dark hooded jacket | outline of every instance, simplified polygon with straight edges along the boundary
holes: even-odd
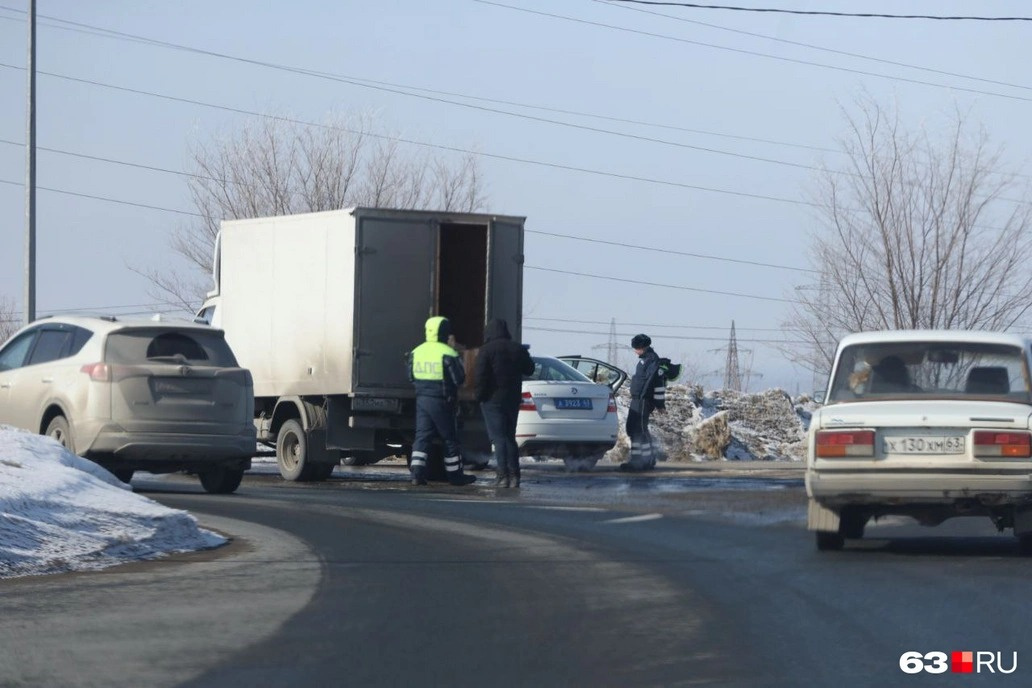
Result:
[[[477,399],[482,402],[505,403],[519,405],[522,393],[522,377],[533,373],[535,367],[527,349],[512,339],[505,320],[495,319],[489,322],[485,329],[485,342],[480,348],[475,362],[474,373]]]
[[[630,383],[631,409],[641,412],[647,405],[650,409],[665,408],[665,391],[666,383],[658,354],[648,345],[640,356],[636,369]],[[657,388],[662,389],[664,399],[657,399]]]

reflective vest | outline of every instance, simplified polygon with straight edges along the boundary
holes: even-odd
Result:
[[[441,381],[445,379],[444,362],[444,356],[458,357],[458,353],[453,348],[442,342],[425,342],[412,351],[412,375],[414,380],[435,381]]]

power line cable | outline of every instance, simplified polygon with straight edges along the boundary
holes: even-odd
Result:
[[[728,325],[679,325],[664,323],[620,322],[622,326],[658,329],[675,329],[718,330],[727,331]],[[565,317],[549,317],[523,316],[523,323],[530,321],[559,322],[573,324],[610,325],[612,320],[607,321],[572,319]],[[800,332],[805,331],[797,328],[775,327],[765,328],[759,327],[738,327],[738,331],[775,332]]]
[[[309,76],[326,79],[356,86],[384,91],[399,95],[421,98],[442,103],[549,124],[703,152],[817,171],[822,171],[821,167],[771,158],[743,154],[725,150],[644,136],[508,111],[422,95],[410,91],[449,95],[478,101],[504,103],[519,107],[571,114],[584,117],[595,117],[608,120],[650,126],[659,126],[709,135],[720,136],[839,153],[843,152],[831,149],[746,137],[660,125],[591,114],[477,97],[463,94],[371,80],[359,77],[345,76],[236,56],[112,30],[48,16],[51,20],[82,28],[64,30],[77,31],[194,53]],[[836,174],[852,175],[853,173],[835,170]],[[2,10],[17,11],[12,8],[0,6]],[[497,5],[513,9],[522,9],[503,5]],[[956,75],[971,79],[976,78],[963,75]],[[919,69],[910,65],[902,65]]]
[[[37,74],[98,86],[115,90],[160,98],[171,101],[195,105],[306,126],[337,130],[405,144],[517,163],[613,178],[714,193],[814,207],[815,204],[801,200],[691,184],[656,178],[606,171],[532,159],[486,152],[478,150],[425,142],[352,129],[345,127],[305,121],[294,118],[263,113],[227,106],[217,105],[195,100],[124,87],[42,71]],[[24,70],[24,68],[0,62],[0,67]]]
[[[707,153],[757,161],[816,171],[821,168],[811,165],[740,153],[719,149],[596,127],[478,105],[402,90],[409,87],[392,87],[365,79],[360,80],[333,74],[246,58],[140,37],[131,37],[135,41],[225,59],[311,77],[318,78],[393,94],[417,98],[474,110],[563,127]],[[132,35],[112,32],[116,37],[125,38]]]
[[[610,332],[575,330],[571,329],[524,326],[523,331],[533,331],[594,336],[609,336]],[[803,340],[761,339],[746,339],[738,341],[753,344],[766,344],[785,345],[792,344],[803,345],[813,343]],[[721,336],[708,337],[704,336],[676,335],[665,335],[661,336],[666,339],[693,341],[711,341],[726,342],[728,338]],[[617,337],[631,337],[631,334],[618,334]]]
[[[153,205],[121,200],[102,196],[71,191],[67,190],[41,186],[37,185],[37,189],[60,194],[123,205],[177,214],[198,217],[205,217],[198,213],[174,209]],[[16,182],[8,180],[0,179],[0,184],[19,186],[24,186],[24,182]]]
[[[712,255],[681,251],[671,249],[650,247],[627,243],[617,242],[537,230],[524,230],[528,233],[574,240],[623,248],[646,251],[704,259],[716,260],[747,265],[757,267],[773,268],[819,274],[819,270],[741,259],[736,259]]]
[[[800,303],[794,300],[735,292],[666,284],[621,278],[604,275],[600,275],[548,268],[531,265],[524,265],[525,269],[529,269],[562,274],[621,282],[622,283],[669,288],[695,292],[771,301],[791,303]],[[130,206],[198,217],[203,217],[202,214],[113,199],[96,195],[79,193],[45,187],[36,187],[42,190]],[[18,182],[0,179],[0,183],[21,186]]]
[[[666,255],[674,255],[727,262],[759,267],[781,269],[818,274],[821,271],[791,266],[690,252],[596,239],[580,236],[535,230],[524,230],[528,233],[636,250],[660,253]],[[214,181],[224,181],[212,177],[114,159],[43,147],[37,147],[40,150],[109,163],[194,178],[206,179]],[[145,206],[150,208],[185,214],[192,214],[201,218],[200,214],[152,206]],[[0,143],[19,146],[23,144],[0,138]],[[114,199],[94,196],[87,196],[96,200],[106,200],[112,202],[120,202]],[[4,184],[17,184],[14,182],[3,180]],[[51,191],[58,191],[54,189],[47,189]]]
[[[164,302],[157,303],[129,304],[101,306],[75,307],[67,307],[52,309],[46,309],[46,313],[53,314],[70,314],[83,311],[93,311],[116,310],[135,308],[146,308],[165,307],[170,305]],[[11,315],[20,315],[24,312],[20,310],[9,311]],[[139,311],[139,313],[147,313],[153,311],[148,310],[146,311]]]
[[[161,167],[111,158],[46,147],[37,146],[37,150],[84,159],[164,173],[191,178],[238,185],[244,184],[233,180],[223,179]],[[814,272],[808,269],[762,263],[751,263],[757,266],[764,267],[776,267]],[[825,172],[831,174],[840,174],[846,176],[859,176],[855,174],[833,169],[821,168]],[[1030,201],[1002,196],[998,199],[1019,204],[1026,204]],[[0,138],[0,144],[15,146],[24,146],[24,143]],[[642,248],[629,244],[622,244],[598,240],[584,239],[601,243],[611,243],[618,246],[625,246],[631,248]],[[695,256],[697,254],[685,253],[663,249],[651,249],[667,253]],[[567,235],[555,234],[556,237],[575,238]],[[736,261],[747,263],[751,261]],[[294,192],[294,196],[300,195]],[[544,232],[537,232],[543,234],[548,234]]]
[[[586,273],[542,267],[531,265],[524,265],[525,269],[582,277],[586,277],[623,283],[666,288],[687,291],[768,301],[787,303],[802,303],[797,300],[720,290],[692,287],[616,277],[611,276]]]
[[[916,70],[930,73],[1025,90],[1032,90],[1032,86],[1029,86],[980,77],[881,58],[778,37],[709,23],[626,5],[617,0],[592,0],[595,2],[629,11],[655,16],[741,35],[759,38],[780,43],[848,57]]]
[[[292,68],[259,61],[251,60],[169,43],[130,34],[126,34],[98,28],[94,31],[69,28],[51,24],[44,24],[60,29],[111,38],[117,38],[138,43],[173,48],[223,58],[240,60],[259,66],[275,67],[306,75],[332,77],[347,83],[356,82],[461,98],[476,101],[507,105],[529,109],[647,127],[664,129],[702,135],[797,148],[821,152],[842,153],[836,149],[813,145],[782,141],[771,139],[698,129],[668,124],[600,114],[473,95],[462,93],[369,79],[364,77],[334,74],[303,68]],[[55,22],[67,22],[67,20],[52,18]],[[0,9],[16,10],[0,6]],[[81,27],[85,25],[69,22]]]
[[[634,29],[573,17],[509,5],[489,0],[471,0],[478,3],[550,18],[656,38],[736,53],[808,66],[828,69],[861,75],[982,95],[1028,102],[1032,102],[1032,98],[947,84],[943,84],[900,76],[895,76],[840,66],[792,58],[749,50],[724,46],[663,34]]]
[[[612,0],[617,2],[658,6],[675,6],[696,9],[708,9],[762,13],[775,13],[810,16],[826,16],[850,18],[912,19],[933,20],[945,20],[954,21],[959,20],[982,21],[1032,21],[1032,17],[1010,16],[952,16],[907,14],[863,13],[811,10],[795,10],[779,8],[764,8],[703,4],[657,0]]]

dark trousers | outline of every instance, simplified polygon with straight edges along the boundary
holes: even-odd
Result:
[[[633,400],[629,408],[626,421],[626,432],[630,440],[631,447],[630,456],[628,463],[635,468],[646,468],[655,466],[655,458],[652,446],[651,437],[648,430],[649,417],[652,411],[651,405],[643,400]]]
[[[460,447],[457,431],[455,406],[446,402],[444,398],[421,395],[416,397],[416,425],[415,436],[412,448],[414,453],[419,452],[425,456],[429,450],[435,437],[440,437],[444,444],[446,458],[460,457]]]
[[[520,476],[519,453],[515,437],[519,408],[519,400],[514,403],[494,402],[481,403],[481,408],[488,434],[493,445],[498,477],[511,477],[515,478]]]

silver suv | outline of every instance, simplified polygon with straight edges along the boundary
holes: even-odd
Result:
[[[0,348],[0,423],[51,436],[71,451],[103,465],[126,483],[137,469],[155,473],[186,471],[197,474],[205,490],[213,494],[235,492],[257,446],[253,419],[253,384],[250,372],[240,367],[220,330],[197,324],[150,321],[122,321],[112,317],[77,317],[43,318],[18,331]]]

